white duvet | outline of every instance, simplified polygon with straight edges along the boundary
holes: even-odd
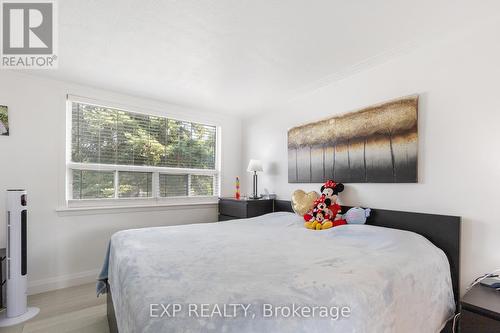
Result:
[[[137,332],[413,332],[439,332],[445,322],[454,312],[454,302],[448,261],[443,252],[423,237],[411,232],[365,225],[348,225],[322,231],[305,230],[300,218],[291,213],[274,213],[256,218],[223,222],[130,230],[118,232],[111,239],[109,278],[120,333]]]

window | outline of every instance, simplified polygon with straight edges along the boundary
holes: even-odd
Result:
[[[81,102],[75,99],[67,101],[70,108],[71,139],[69,143],[68,180],[68,200],[101,199],[148,198],[154,199],[186,197],[217,196],[218,192],[217,147],[217,130],[215,126],[132,112],[110,107]]]

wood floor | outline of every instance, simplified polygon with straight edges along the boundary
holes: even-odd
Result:
[[[64,333],[68,332],[75,333],[109,333],[106,312],[106,297],[101,296],[96,299],[95,288],[95,283],[58,290],[31,296],[28,299],[29,306],[35,306],[40,308],[40,313],[33,319],[24,324],[24,327],[20,326],[7,329],[0,329],[0,333]]]

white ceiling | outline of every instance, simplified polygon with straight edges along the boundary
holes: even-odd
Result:
[[[415,46],[440,37],[461,26],[479,21],[491,10],[495,1],[435,0],[232,0],[114,0],[59,0],[59,70],[37,71],[33,74],[46,76],[173,103],[239,115],[248,115],[266,106],[281,102],[306,89],[314,88],[317,83],[347,75],[362,64],[384,57],[406,45]]]

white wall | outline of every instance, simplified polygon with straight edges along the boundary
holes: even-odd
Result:
[[[500,23],[485,23],[478,27],[465,29],[425,47],[403,54],[378,66],[353,75],[335,83],[331,83],[310,93],[298,97],[287,104],[264,112],[260,116],[244,120],[244,134],[243,163],[251,158],[261,158],[265,163],[265,171],[260,178],[260,188],[275,192],[281,199],[289,199],[294,189],[319,190],[319,184],[287,184],[287,129],[297,125],[395,98],[416,93],[420,94],[419,115],[419,184],[348,184],[345,192],[340,195],[343,204],[463,216],[462,243],[462,287],[474,277],[500,267],[500,217],[497,209],[500,183],[500,45],[497,41]],[[251,178],[247,177],[245,182],[249,189]]]
[[[27,188],[29,195],[29,236],[28,263],[30,292],[36,292],[82,282],[94,280],[102,262],[106,245],[111,235],[117,230],[153,226],[217,221],[217,205],[191,206],[190,218],[186,218],[186,207],[162,208],[152,208],[133,210],[85,212],[55,212],[61,205],[64,197],[65,149],[65,113],[66,93],[107,101],[118,101],[122,104],[153,110],[164,111],[166,115],[188,120],[205,121],[222,126],[222,195],[232,194],[234,179],[241,170],[241,121],[233,117],[204,113],[154,101],[141,99],[68,83],[45,79],[15,72],[0,71],[0,105],[7,105],[9,109],[10,137],[0,137],[0,247],[5,247],[5,188]]]

